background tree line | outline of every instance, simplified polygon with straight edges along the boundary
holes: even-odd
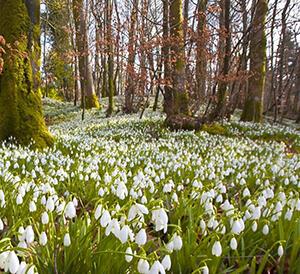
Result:
[[[153,108],[156,109],[159,96],[163,96],[165,100],[165,112],[205,115],[209,120],[229,117],[236,108],[243,109],[242,120],[261,121],[263,113],[272,114],[276,122],[286,117],[299,120],[300,99],[299,94],[299,19],[297,15],[299,4],[294,0],[279,1],[245,0],[196,1],[156,0],[130,0],[126,1],[110,0],[61,0],[46,0],[42,12],[44,51],[44,68],[43,83],[47,94],[51,88],[57,89],[65,100],[74,100],[75,104],[85,96],[86,108],[98,106],[89,97],[110,98],[108,114],[112,113],[114,95],[124,95],[123,110],[127,113],[140,111],[146,103],[149,95],[156,98]],[[204,110],[200,111],[200,106],[205,106]]]
[[[241,120],[261,122],[265,113],[271,115],[274,121],[281,121],[286,117],[300,122],[300,82],[299,13],[300,3],[296,0],[254,0],[250,1],[242,0],[124,0],[45,0],[41,3],[37,0],[13,0],[8,2],[1,0],[0,32],[2,43],[0,66],[0,123],[1,139],[16,136],[28,140],[38,131],[41,140],[47,138],[46,143],[51,143],[42,118],[39,90],[46,96],[58,96],[67,101],[72,101],[83,108],[83,119],[85,108],[100,108],[102,98],[108,98],[107,116],[118,111],[132,113],[145,110],[154,97],[153,109],[160,107],[159,101],[163,97],[163,110],[167,115],[166,124],[173,128],[197,129],[204,123],[231,117],[236,109],[241,109]],[[122,98],[122,109],[117,109],[113,101]]]

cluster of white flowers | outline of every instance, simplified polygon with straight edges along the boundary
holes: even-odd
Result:
[[[9,231],[17,226],[17,231],[7,234],[18,239],[17,247],[25,249],[50,248],[49,242],[53,241],[60,242],[65,250],[76,244],[78,235],[71,229],[84,219],[87,226],[96,231],[90,235],[101,233],[100,240],[111,236],[121,246],[119,251],[124,252],[124,260],[129,264],[134,262],[139,273],[164,273],[170,270],[172,266],[173,253],[180,251],[184,245],[187,218],[194,218],[193,233],[198,232],[200,241],[208,237],[208,250],[204,250],[202,273],[209,273],[208,258],[222,256],[226,244],[234,251],[239,249],[239,238],[256,233],[266,238],[281,219],[291,223],[299,215],[300,207],[300,159],[298,155],[287,155],[283,144],[255,142],[247,138],[228,138],[210,135],[204,132],[171,132],[160,128],[160,117],[147,118],[141,122],[131,116],[102,120],[90,117],[83,123],[79,119],[51,127],[52,132],[58,138],[54,148],[38,151],[3,143],[0,149],[0,230]],[[0,255],[0,268],[11,273],[35,273],[34,261],[20,262],[18,256],[22,256],[21,251],[16,252],[4,250]],[[268,133],[280,130],[269,127],[253,127],[251,131]],[[283,243],[278,246],[278,256],[282,258],[285,247]],[[155,242],[149,249],[148,242]],[[299,134],[291,130],[291,134]]]

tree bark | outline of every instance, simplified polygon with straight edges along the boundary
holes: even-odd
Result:
[[[166,110],[167,112],[167,116],[178,115],[189,115],[189,101],[188,94],[186,88],[185,69],[186,65],[185,60],[185,55],[184,34],[183,23],[182,0],[173,0],[170,4],[169,20],[170,26],[171,50],[171,58],[172,62],[171,71],[171,88],[167,91],[170,93],[165,100],[168,99],[165,103],[167,106]]]
[[[109,102],[107,111],[107,115],[110,116],[112,115],[114,106],[113,98],[114,96],[114,76],[113,51],[112,28],[112,19],[113,5],[112,0],[106,0],[107,2],[107,29],[108,57],[108,86],[109,90],[108,94],[109,98]]]
[[[207,4],[207,0],[199,0],[198,7],[198,14],[197,37],[197,43],[196,76],[196,98],[197,102],[200,102],[205,99],[207,69],[206,46],[205,28],[206,26],[206,17],[205,13]]]
[[[29,145],[33,139],[35,146],[41,148],[53,144],[53,138],[47,130],[43,117],[40,93],[40,75],[39,71],[40,53],[40,1],[36,0],[30,0],[22,1],[14,0],[8,1],[4,0],[0,0],[0,32],[11,47],[5,47],[6,53],[3,57],[4,61],[4,68],[3,72],[0,76],[0,140],[7,140],[11,137],[15,138],[20,144]]]
[[[81,86],[82,98],[82,107],[86,107],[87,109],[92,108],[99,108],[99,102],[95,92],[95,88],[94,86],[91,66],[89,58],[88,38],[87,29],[87,18],[85,9],[84,4],[84,0],[73,0],[73,11],[76,30],[76,39],[77,49],[79,56],[79,69]]]
[[[136,53],[136,46],[135,48],[136,40],[135,36],[136,34],[136,27],[138,15],[137,9],[138,7],[138,1],[134,0],[132,9],[131,14],[129,35],[128,48],[128,55],[127,72],[127,76],[125,94],[125,102],[124,111],[125,113],[129,113],[133,112],[133,105],[134,93],[135,85],[134,80],[135,68],[134,68]]]
[[[268,8],[267,1],[265,0],[258,0],[253,20],[253,24],[252,29],[250,35],[250,68],[252,75],[249,80],[249,87],[247,96],[245,104],[241,118],[244,121],[248,121],[261,122],[263,117],[263,101],[265,85],[266,65],[266,33],[265,35],[266,16]]]

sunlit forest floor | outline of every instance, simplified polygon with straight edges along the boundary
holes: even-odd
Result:
[[[9,259],[22,264],[22,268],[42,273],[237,273],[299,273],[300,257],[300,133],[296,126],[244,123],[238,122],[238,115],[230,122],[205,126],[199,132],[185,131],[172,132],[164,127],[164,117],[160,111],[154,113],[149,108],[141,120],[138,114],[124,116],[118,113],[113,118],[105,118],[105,109],[88,111],[82,122],[80,109],[69,104],[44,99],[44,112],[49,127],[56,140],[54,148],[39,151],[6,143],[0,149],[0,219],[0,250],[14,250],[20,256]],[[0,268],[9,270],[4,259],[12,253],[0,254]]]

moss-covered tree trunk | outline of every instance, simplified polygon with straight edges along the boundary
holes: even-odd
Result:
[[[171,88],[166,90],[170,93],[165,95],[165,109],[167,113],[167,116],[180,115],[189,115],[189,100],[186,86],[185,71],[186,64],[185,63],[185,56],[184,33],[184,28],[183,9],[181,0],[174,0],[170,1],[169,22],[170,26],[171,50]]]
[[[266,20],[266,16],[268,8],[267,0],[258,0],[253,20],[251,33],[250,34],[250,71],[252,75],[249,79],[249,83],[248,92],[245,102],[245,104],[241,118],[244,121],[248,121],[261,122],[263,114],[263,101],[265,85],[266,67],[266,35],[265,30]]]
[[[5,37],[7,44],[5,48],[6,52],[4,56],[4,68],[3,72],[0,76],[0,140],[6,140],[10,137],[14,137],[20,144],[28,145],[33,139],[36,147],[45,147],[53,143],[53,139],[47,129],[43,118],[42,109],[41,96],[39,88],[40,80],[39,68],[40,62],[40,0],[0,0],[0,34]]]

